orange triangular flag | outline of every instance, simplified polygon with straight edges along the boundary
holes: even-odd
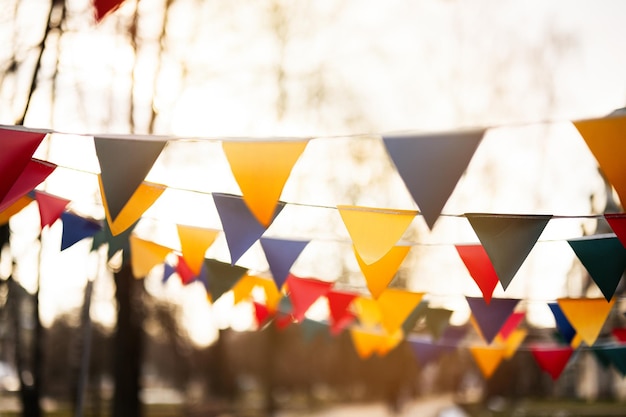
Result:
[[[472,346],[469,349],[483,376],[487,379],[491,377],[502,361],[505,356],[505,349],[500,347],[494,347]]]
[[[378,304],[375,300],[371,298],[361,297],[357,297],[353,302],[360,324],[365,327],[370,328],[375,327],[381,323],[382,319],[382,314],[380,308]]]
[[[301,140],[297,141],[234,141],[222,142],[223,149],[230,165],[233,174],[242,192],[242,196],[252,213],[263,226],[268,227],[272,221],[276,207],[284,186],[290,175],[292,168],[306,147],[308,140]]]
[[[238,281],[232,288],[234,299],[233,304],[235,305],[241,302],[250,296],[252,291],[256,285],[256,277],[246,275],[241,277]]]
[[[497,335],[495,340],[497,345],[504,348],[504,358],[508,360],[514,356],[518,349],[521,344],[522,344],[528,333],[526,329],[516,329],[509,333],[507,337],[503,337],[501,333]]]
[[[363,261],[358,252],[353,246],[354,252],[359,266],[365,278],[369,290],[373,298],[377,299],[380,295],[387,287],[394,277],[399,267],[405,258],[411,248],[410,246],[394,246],[382,257],[377,261],[368,265]]]
[[[602,171],[611,184],[616,190],[622,204],[626,203],[626,167],[624,164],[624,141],[626,138],[626,116],[622,115],[617,115],[601,118],[577,121],[573,122],[597,161]]]
[[[377,301],[382,315],[382,325],[389,334],[394,334],[402,325],[411,312],[413,312],[422,299],[424,294],[397,289],[387,288],[380,296]]]
[[[139,220],[145,211],[159,198],[166,188],[164,185],[149,183],[145,182],[139,185],[135,192],[126,203],[114,221],[109,210],[108,202],[104,193],[100,175],[98,178],[100,183],[101,195],[107,221],[112,235],[117,236],[125,231]]]
[[[278,305],[282,297],[282,294],[272,279],[268,279],[260,277],[256,277],[256,285],[262,287],[265,293],[266,300],[265,304],[272,313],[278,309]]]
[[[151,270],[155,266],[163,263],[168,255],[173,249],[140,238],[133,234],[132,233],[129,239],[130,245],[131,267],[134,278],[144,278]]]
[[[4,225],[4,224],[8,223],[11,217],[19,212],[23,209],[34,200],[26,194],[16,201],[6,209],[0,212],[0,225]]]
[[[366,359],[376,352],[381,344],[385,342],[384,335],[353,327],[350,329],[350,333],[356,353],[362,359]]]
[[[615,302],[615,298],[608,302],[603,298],[586,298],[582,299],[562,298],[557,300],[560,308],[572,326],[576,331],[578,336],[590,347],[594,344]]]
[[[181,244],[182,255],[187,265],[196,275],[200,273],[203,265],[207,249],[212,245],[220,231],[216,230],[197,227],[184,225],[177,225],[178,234]]]
[[[413,210],[406,210],[384,209],[341,205],[337,207],[356,250],[364,263],[369,265],[381,259],[400,239],[415,217],[418,212]]]
[[[69,203],[71,201],[39,190],[35,190],[35,197],[38,203],[40,215],[40,224],[42,229],[46,226],[52,225],[61,215]]]
[[[383,335],[382,334],[380,342],[375,351],[378,356],[383,357],[387,355],[391,351],[398,346],[403,339],[404,334],[402,330],[398,329],[395,333],[391,334]]]

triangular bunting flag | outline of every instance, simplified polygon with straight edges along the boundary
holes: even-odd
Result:
[[[623,143],[626,136],[626,116],[611,116],[609,117],[579,121],[575,121],[574,125],[578,130],[597,161],[603,173],[616,190],[622,204],[626,201],[626,168],[623,162]]]
[[[417,360],[422,366],[426,366],[429,363],[439,358],[443,352],[443,349],[441,347],[434,343],[432,339],[423,337],[412,336],[407,339],[408,344]]]
[[[417,211],[373,208],[339,205],[337,207],[348,232],[353,242],[355,250],[366,265],[376,262],[388,253],[401,238],[417,214]]]
[[[525,312],[513,312],[501,328],[498,334],[506,341],[510,335],[517,327],[525,317]]]
[[[176,271],[174,267],[168,263],[166,262],[164,264],[162,282],[164,285],[169,279]]]
[[[381,323],[382,319],[382,313],[377,301],[371,298],[365,297],[358,297],[354,300],[354,304],[360,324],[364,327],[369,328],[373,328],[377,326]]]
[[[0,201],[4,201],[7,194],[27,165],[31,163],[31,158],[34,153],[46,135],[45,133],[0,128],[0,149],[3,149],[0,153],[0,178],[3,178],[0,182]]]
[[[256,277],[255,284],[263,288],[266,297],[265,304],[271,312],[276,311],[279,303],[282,297],[282,293],[278,290],[273,280],[260,277]],[[288,298],[285,299],[289,300]]]
[[[239,279],[237,283],[232,287],[233,295],[233,304],[235,305],[243,301],[251,296],[252,291],[256,285],[256,277],[249,275],[245,275]]]
[[[176,272],[179,276],[183,285],[187,285],[193,282],[197,279],[199,274],[194,273],[191,269],[187,264],[183,257],[179,255],[177,258]]]
[[[572,326],[567,318],[563,313],[558,303],[554,302],[555,303],[547,303],[555,319],[556,327],[563,339],[565,343],[570,344],[574,338],[576,334],[576,330]]]
[[[456,249],[471,276],[477,284],[483,295],[484,300],[488,304],[490,303],[493,293],[499,281],[498,276],[485,249],[479,244],[471,244],[467,245],[455,245]]]
[[[125,0],[93,0],[94,11],[94,15],[97,22],[100,22],[105,17],[119,8]]]
[[[384,357],[391,351],[396,348],[403,339],[404,333],[400,329],[392,334],[382,335],[382,339],[380,343],[375,350],[376,354],[380,357]]]
[[[213,243],[220,231],[216,230],[184,225],[177,225],[177,230],[181,246],[182,255],[187,265],[195,274],[199,274],[202,268],[205,258],[205,254],[207,250]]]
[[[467,213],[466,216],[488,255],[502,285],[506,289],[530,252],[552,216],[548,215],[498,215],[471,213]]]
[[[131,263],[132,273],[135,278],[145,278],[154,266],[164,263],[165,259],[172,249],[140,238],[133,234],[130,237]]]
[[[611,334],[620,342],[626,342],[626,328],[613,328]]]
[[[603,346],[600,350],[603,355],[607,358],[614,367],[622,376],[622,377],[626,376],[626,345],[612,345],[608,346]]]
[[[7,224],[12,216],[18,213],[33,201],[33,199],[27,195],[25,195],[16,201],[10,206],[6,209],[0,212],[0,225],[3,225]]]
[[[373,298],[377,299],[393,279],[399,267],[406,257],[411,248],[410,246],[394,246],[382,257],[377,261],[368,265],[363,260],[353,245],[354,252],[359,266],[365,278],[369,290]]]
[[[508,319],[519,302],[519,299],[499,298],[492,299],[490,304],[486,304],[483,298],[465,297],[469,305],[474,319],[483,337],[488,344],[491,343],[504,324]]]
[[[605,213],[604,216],[605,219],[624,247],[626,247],[626,214],[622,213]]]
[[[165,190],[166,186],[162,185],[144,182],[140,184],[136,190],[124,206],[116,218],[112,218],[109,209],[108,201],[103,192],[102,177],[98,176],[100,186],[102,202],[105,210],[105,214],[109,228],[113,236],[119,235],[137,222],[148,208],[158,199]]]
[[[302,321],[308,308],[319,298],[326,295],[332,287],[333,283],[310,278],[300,278],[290,274],[286,282],[288,287],[289,295],[293,305],[293,312],[294,318],[298,321]]]
[[[287,278],[289,271],[296,260],[309,242],[307,241],[289,240],[261,237],[260,242],[265,254],[274,280],[277,288],[281,288]]]
[[[32,191],[35,187],[45,180],[56,168],[56,165],[49,163],[49,162],[32,159],[28,163],[17,179],[8,191],[0,203],[0,212],[5,210],[25,195]]]
[[[46,226],[52,225],[61,215],[70,201],[66,199],[41,191],[35,190],[35,199],[37,200],[40,214],[40,224],[42,229]]]
[[[101,171],[101,183],[102,193],[106,198],[108,210],[112,221],[115,221],[124,207],[144,180],[167,142],[163,140],[128,139],[104,137],[94,137],[95,148]]]
[[[227,292],[247,273],[247,269],[239,266],[223,263],[213,259],[207,259],[203,262],[206,267],[208,286],[208,291],[214,302]]]
[[[106,244],[108,245],[107,255],[109,261],[117,252],[122,251],[122,263],[127,264],[130,260],[130,243],[129,239],[131,234],[136,226],[137,222],[132,225],[118,235],[113,235],[107,222],[104,222],[102,230],[95,235],[93,240],[92,247],[93,250],[98,249],[101,245]]]
[[[102,230],[102,226],[94,220],[90,220],[68,212],[64,212],[61,216],[63,227],[61,246],[61,251],[62,251],[70,247],[79,241],[86,238],[92,237]]]
[[[559,377],[567,364],[574,350],[569,346],[546,346],[536,345],[531,347],[531,352],[540,368],[551,376],[552,379],[556,381]]]
[[[312,342],[318,335],[323,334],[328,335],[328,327],[326,324],[313,320],[307,319],[305,318],[300,324],[300,329],[301,329],[304,341],[308,343]]]
[[[244,202],[241,197],[229,194],[213,193],[212,195],[221,221],[231,257],[231,264],[235,264],[244,253],[262,236],[266,229],[252,214]],[[279,203],[274,214],[275,219],[284,207],[284,203]]]
[[[485,132],[483,129],[463,132],[449,132],[426,135],[389,136],[383,137],[387,151],[390,156],[412,197],[417,204],[429,228],[432,229],[447,201],[467,167]]]
[[[424,316],[426,311],[428,307],[428,302],[423,299],[407,317],[404,321],[402,325],[402,329],[405,334],[410,334],[414,329],[420,319]]]
[[[334,290],[327,293],[326,296],[328,300],[330,314],[331,330],[331,334],[339,334],[347,324],[351,323],[356,317],[349,309],[350,306],[357,296],[357,294]]]
[[[242,192],[243,199],[254,216],[262,226],[268,227],[273,220],[276,207],[284,186],[291,173],[292,168],[304,150],[308,142],[306,139],[299,141],[223,141],[222,145],[234,176]]]
[[[262,327],[267,320],[270,316],[270,314],[269,309],[265,305],[255,302],[253,302],[254,310],[255,317],[258,328]]]
[[[496,343],[505,349],[504,354],[504,358],[508,360],[514,356],[518,349],[521,344],[522,344],[528,333],[526,329],[514,329],[505,339],[500,332],[496,338]]]
[[[381,312],[381,324],[388,334],[393,334],[398,331],[407,317],[418,305],[422,299],[424,294],[397,289],[387,288],[380,296],[377,301],[379,307]]]
[[[504,358],[505,349],[498,347],[471,346],[469,349],[484,378],[489,379],[498,367]]]
[[[615,301],[614,299],[609,302],[602,298],[586,298],[582,299],[562,298],[557,300],[560,308],[570,323],[582,340],[590,347],[594,344]]]
[[[569,244],[594,281],[601,290],[607,301],[612,298],[623,274],[626,269],[626,249],[621,243],[618,238],[612,236],[608,237],[588,237],[577,239],[568,240]]]
[[[384,341],[384,335],[354,327],[350,329],[350,333],[356,353],[363,360],[367,359],[375,353],[377,349]]]
[[[426,308],[426,327],[429,332],[433,337],[434,340],[438,340],[441,336],[449,324],[449,320],[453,312],[453,311],[445,309],[439,308]]]

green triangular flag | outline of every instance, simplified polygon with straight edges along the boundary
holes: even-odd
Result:
[[[108,244],[107,257],[109,261],[118,251],[122,250],[122,263],[125,264],[130,261],[130,243],[129,239],[131,234],[139,221],[139,220],[123,232],[117,235],[113,236],[110,229],[107,221],[103,222],[103,229],[94,235],[92,245],[92,250],[97,250],[102,244]]]
[[[504,290],[506,289],[532,249],[547,224],[552,217],[551,215],[513,215],[468,213],[465,214],[491,261]]]
[[[205,259],[205,264],[207,276],[207,290],[214,302],[227,292],[247,273],[247,269],[245,268],[227,263],[223,263],[213,259]]]
[[[433,337],[434,340],[438,340],[441,336],[449,324],[449,320],[453,312],[450,310],[439,308],[428,308],[426,311],[426,326],[428,330]]]
[[[621,243],[618,238],[612,235],[601,235],[568,240],[568,242],[578,258],[585,267],[591,277],[600,289],[608,302],[612,298],[623,274],[626,269],[626,250]]]
[[[130,139],[106,137],[94,137],[95,148],[101,171],[102,186],[111,218],[114,221],[139,186],[144,180],[167,142],[163,140]]]

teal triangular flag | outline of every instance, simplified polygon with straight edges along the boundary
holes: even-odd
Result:
[[[449,320],[453,312],[453,311],[445,309],[439,308],[428,308],[426,311],[426,326],[428,330],[433,337],[434,340],[438,340],[441,336],[449,324]]]
[[[610,346],[606,346],[599,349],[602,353],[611,363],[615,368],[622,376],[626,376],[626,345],[612,345]]]
[[[504,290],[506,289],[530,252],[552,216],[548,215],[513,215],[469,213],[465,214],[491,261]]]
[[[223,263],[213,259],[205,259],[204,263],[206,268],[206,275],[208,283],[208,291],[212,298],[213,302],[220,298],[223,294],[227,292],[247,273],[247,269],[239,266]]]
[[[626,250],[618,238],[611,235],[597,236],[568,240],[569,244],[594,281],[601,290],[607,301],[610,301],[613,296],[621,278],[626,268]]]
[[[163,140],[130,139],[106,137],[94,137],[94,141],[98,160],[100,165],[103,191],[106,198],[107,204],[112,220],[115,220],[123,208],[146,177],[167,142]]]
[[[102,244],[108,244],[108,261],[119,251],[122,250],[122,263],[125,264],[130,261],[130,244],[129,239],[131,234],[139,221],[139,220],[123,232],[115,236],[112,235],[109,227],[108,222],[103,222],[103,228],[101,231],[94,235],[92,246],[92,250],[97,250]]]
[[[308,343],[313,341],[318,335],[322,334],[327,336],[329,327],[327,324],[313,320],[309,319],[304,319],[300,324],[300,329],[301,329],[304,341]]]

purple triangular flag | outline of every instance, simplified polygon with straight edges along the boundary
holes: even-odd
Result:
[[[94,137],[95,148],[101,171],[102,186],[111,218],[114,221],[139,186],[144,180],[167,142],[163,140],[129,139],[105,137]]]
[[[425,366],[429,363],[439,358],[443,352],[443,349],[435,343],[434,343],[432,339],[424,337],[417,337],[413,336],[406,339],[417,361],[423,366]]]
[[[548,215],[514,215],[467,213],[465,215],[474,230],[491,261],[504,290],[506,289],[534,246],[552,216]]]
[[[97,233],[102,230],[102,226],[98,223],[92,220],[86,219],[77,215],[65,211],[61,216],[63,226],[61,246],[61,251],[65,250],[81,240],[93,236]]]
[[[255,217],[241,197],[236,195],[217,193],[213,193],[213,199],[221,221],[231,258],[231,264],[234,265],[245,252],[262,236],[266,229]],[[284,203],[279,202],[274,213],[274,220],[284,208]]]
[[[274,280],[278,289],[281,288],[288,276],[290,269],[300,254],[309,242],[307,241],[289,240],[270,238],[261,238],[260,242],[265,254]]]
[[[428,226],[432,229],[442,210],[460,178],[466,169],[486,130],[481,129],[462,132],[448,132],[435,134],[391,136],[384,136],[383,140],[388,153],[396,167],[398,172],[417,205]]]
[[[601,290],[607,301],[610,301],[613,296],[621,278],[626,268],[626,250],[617,237],[610,235],[602,235],[604,236],[586,237],[567,241],[596,284]]]
[[[487,304],[483,298],[465,297],[468,303],[475,321],[487,343],[491,343],[511,314],[519,302],[519,299],[499,298],[495,298],[491,300],[490,304]]]

